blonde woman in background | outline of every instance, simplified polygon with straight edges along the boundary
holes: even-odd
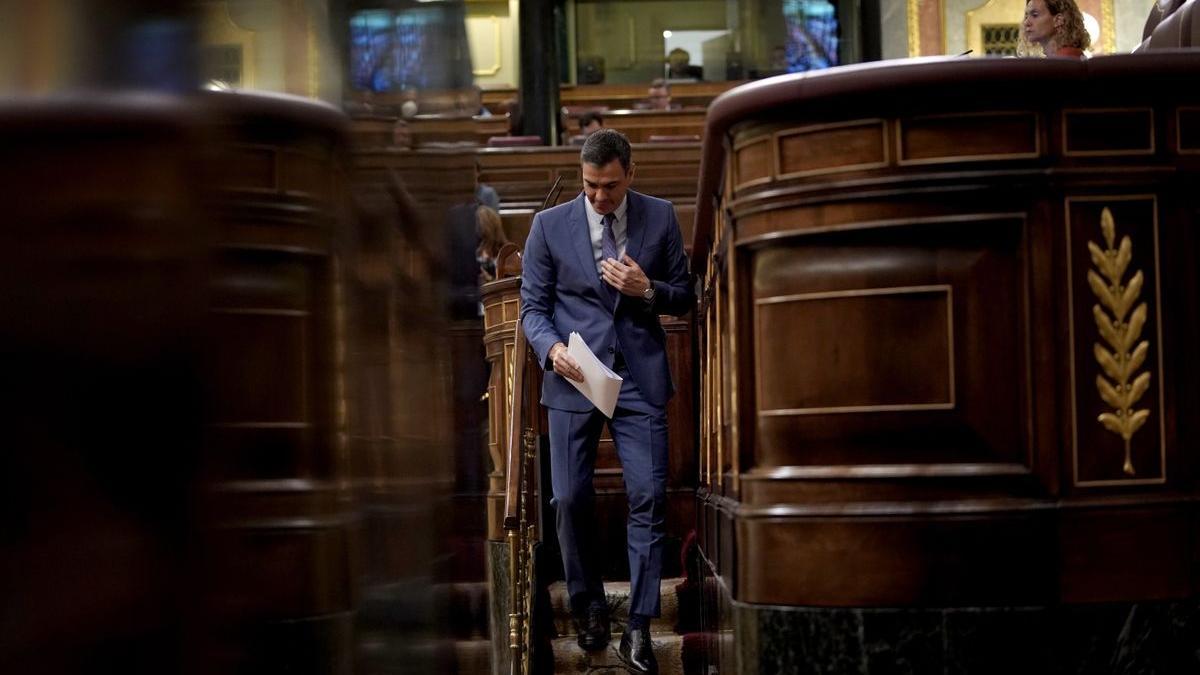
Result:
[[[1022,38],[1018,53],[1023,56],[1035,56],[1037,51],[1030,48],[1036,44],[1046,56],[1074,58],[1082,58],[1091,45],[1091,39],[1084,25],[1082,13],[1073,0],[1029,0],[1026,6],[1022,28]]]

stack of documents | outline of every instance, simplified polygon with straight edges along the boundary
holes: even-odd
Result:
[[[566,351],[578,363],[585,379],[582,383],[564,377],[574,386],[608,418],[612,418],[623,379],[602,363],[589,348],[578,332],[571,332]]]

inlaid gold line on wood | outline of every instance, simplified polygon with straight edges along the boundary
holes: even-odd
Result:
[[[1003,220],[1022,220],[1026,214],[1019,212],[983,212],[933,216],[920,216],[862,221],[853,221],[822,226],[799,229],[778,230],[744,238],[736,242],[740,247],[771,242],[778,242],[789,239],[814,236],[837,232],[851,232],[865,230],[959,223],[988,222]]]
[[[994,463],[972,462],[965,463],[887,464],[822,465],[818,466],[790,465],[757,468],[743,478],[747,481],[840,480],[870,480],[904,478],[1001,476],[1027,476],[1031,474],[1029,467],[1018,463]]]
[[[816,300],[930,293],[944,293],[946,297],[947,383],[948,400],[943,402],[900,404],[875,404],[844,406],[829,406],[798,408],[772,408],[758,410],[758,417],[773,417],[884,412],[907,412],[955,409],[956,403],[954,356],[953,305],[952,286],[948,284],[931,284],[914,286],[856,289],[795,294],[760,298],[755,300],[756,315],[755,326],[759,322],[757,308],[768,305]],[[761,363],[761,346],[756,347],[756,360]],[[757,393],[759,402],[765,399],[760,389]],[[758,386],[762,387],[762,377],[757,377]],[[761,335],[758,341],[761,345]]]
[[[1097,487],[1164,484],[1166,480],[1165,424],[1161,409],[1164,398],[1163,377],[1158,377],[1159,425],[1159,476],[1151,478],[1139,478],[1092,480],[1080,480],[1079,463],[1077,380],[1075,363],[1074,296],[1070,289],[1073,274],[1071,224],[1071,202],[1085,202],[1150,201],[1152,208],[1152,227],[1154,244],[1155,302],[1157,307],[1161,307],[1161,283],[1159,279],[1159,257],[1157,199],[1154,194],[1133,194],[1086,197],[1067,197],[1064,203],[1064,224],[1066,243],[1066,277],[1068,281],[1067,301],[1068,355],[1071,427],[1072,475],[1075,487]],[[1163,373],[1163,353],[1161,312],[1155,312],[1155,320],[1158,372]]]
[[[811,300],[839,298],[938,292],[950,293],[951,287],[946,284],[912,286],[842,290],[838,291],[828,291],[765,297],[756,299],[754,304],[761,305]]]
[[[1133,345],[1141,336],[1147,317],[1147,305],[1143,301],[1130,311],[1134,303],[1140,300],[1144,279],[1143,271],[1137,270],[1126,285],[1124,275],[1132,258],[1132,241],[1127,234],[1116,244],[1115,224],[1110,210],[1106,206],[1101,213],[1101,230],[1107,247],[1103,250],[1091,240],[1087,242],[1093,265],[1100,271],[1088,270],[1088,283],[1100,303],[1093,306],[1093,313],[1099,333],[1107,344],[1107,348],[1099,343],[1093,345],[1094,356],[1105,374],[1097,374],[1096,383],[1101,398],[1115,410],[1099,414],[1098,420],[1106,429],[1121,436],[1125,444],[1124,473],[1131,476],[1136,474],[1131,458],[1131,438],[1143,426],[1150,414],[1149,409],[1132,409],[1150,387],[1151,372],[1136,373],[1146,360],[1150,342],[1143,340]]]

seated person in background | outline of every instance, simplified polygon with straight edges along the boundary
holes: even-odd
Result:
[[[492,113],[483,105],[482,98],[482,89],[477,85],[473,85],[457,100],[456,104],[460,111],[473,116],[486,117],[491,117]]]
[[[1029,45],[1039,45],[1046,56],[1082,58],[1086,50],[1090,48],[1091,40],[1084,26],[1081,12],[1073,0],[1029,0],[1026,6],[1022,30],[1022,42],[1017,52],[1024,56],[1032,55],[1029,50]]]
[[[599,112],[592,111],[581,114],[578,120],[579,128],[579,134],[585,137],[598,130],[604,126],[604,121],[602,116]]]
[[[671,79],[689,79],[698,80],[702,79],[702,67],[690,64],[690,54],[686,50],[677,47],[671,50],[666,59],[668,66],[668,77]]]
[[[508,240],[503,228],[501,218],[496,210],[487,206],[481,205],[476,208],[476,231],[478,243],[476,251],[476,258],[479,268],[479,283],[485,283],[496,279],[496,259],[500,249]]]
[[[671,103],[670,84],[664,79],[658,78],[652,81],[648,89],[648,95],[646,101],[638,103],[635,108],[641,110],[671,110],[678,109],[679,105]]]
[[[509,130],[509,134],[515,136],[522,135],[523,125],[523,119],[519,99],[511,98],[505,101],[502,105],[503,112],[508,115]]]
[[[494,210],[499,210],[500,206],[500,200],[497,191],[492,187],[481,181],[481,168],[478,161],[476,161],[474,170],[475,176],[475,201],[479,204],[490,208]]]

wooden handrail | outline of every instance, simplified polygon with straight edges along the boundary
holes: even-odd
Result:
[[[523,450],[522,441],[525,413],[525,376],[528,348],[522,325],[518,319],[515,332],[512,396],[512,408],[509,418],[509,424],[506,463],[506,479],[504,525],[504,530],[517,530],[520,526],[520,491]]]

